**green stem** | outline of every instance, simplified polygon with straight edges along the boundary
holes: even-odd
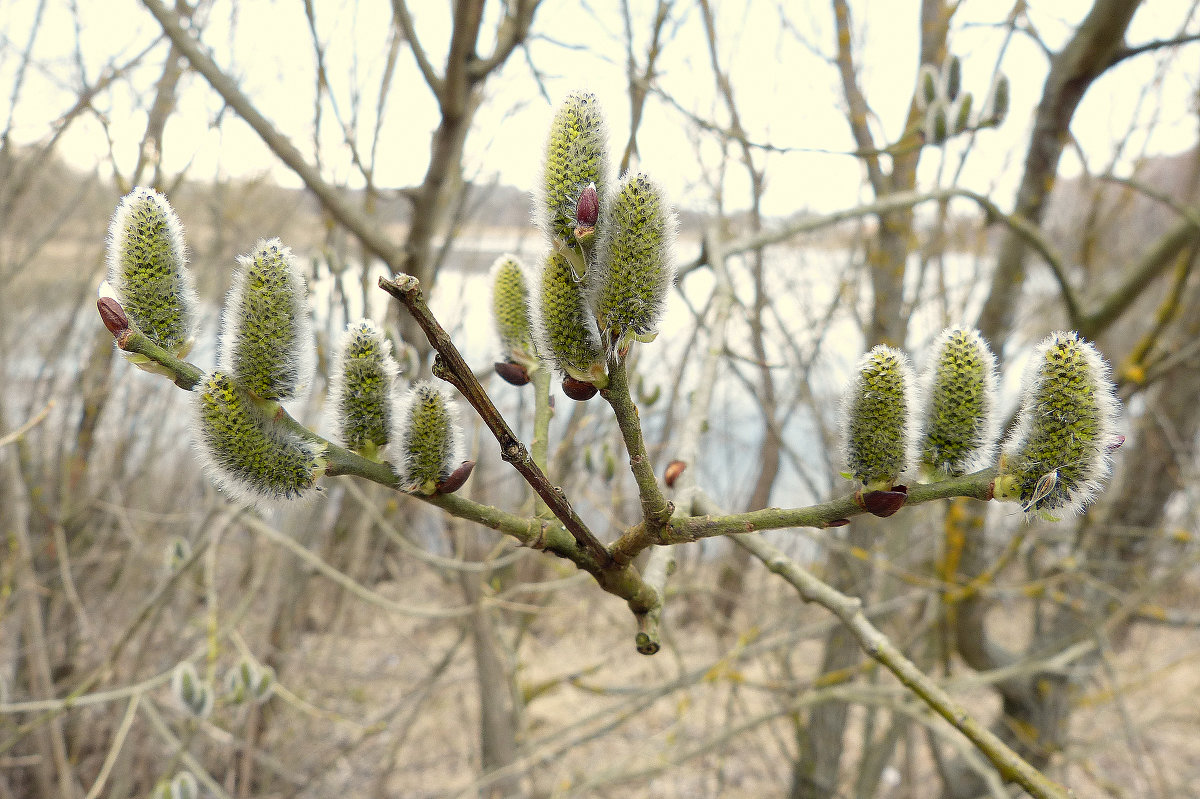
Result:
[[[643,525],[646,535],[655,538],[663,536],[668,527],[674,508],[661,491],[645,446],[638,410],[630,394],[626,364],[622,358],[613,356],[608,363],[609,383],[600,393],[613,409],[629,455],[630,467],[638,487],[642,507]],[[638,551],[627,551],[615,545],[610,549],[615,562],[623,564],[629,563]]]
[[[547,365],[540,363],[528,371],[535,393],[534,431],[531,446],[531,456],[534,462],[543,473],[547,473],[548,469],[549,426],[552,415],[550,401],[551,371]],[[535,516],[542,517],[548,513],[548,507],[540,495],[535,495]]]

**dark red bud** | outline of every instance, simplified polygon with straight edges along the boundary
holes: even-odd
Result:
[[[860,505],[867,511],[880,518],[885,518],[894,514],[905,504],[907,497],[907,487],[903,485],[897,485],[886,491],[872,491],[861,495]]]
[[[594,227],[598,221],[599,203],[599,198],[597,189],[594,183],[591,183],[583,189],[577,201],[576,208],[576,221],[578,226],[583,228]]]
[[[570,398],[576,401],[585,401],[591,398],[597,393],[597,389],[594,384],[568,376],[563,379],[562,386],[563,392]]]
[[[664,473],[664,481],[668,487],[674,487],[676,481],[686,468],[687,464],[680,460],[672,460],[667,466]]]
[[[496,362],[494,366],[496,373],[507,382],[513,385],[518,386],[526,385],[531,381],[528,372],[525,366],[514,362]]]
[[[1121,447],[1125,443],[1126,437],[1122,434],[1116,434],[1107,446],[1107,450],[1111,453]]]
[[[461,465],[436,486],[436,493],[441,494],[447,494],[454,493],[462,487],[472,472],[475,465],[475,461],[464,461]]]
[[[850,520],[845,518],[841,518],[830,521],[826,525],[827,528],[841,527],[849,524]]]
[[[122,307],[118,301],[110,297],[100,297],[97,302],[98,311],[105,326],[113,336],[117,336],[129,328],[129,321]]]

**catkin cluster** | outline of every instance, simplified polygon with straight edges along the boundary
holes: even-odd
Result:
[[[645,173],[626,174],[613,186],[605,120],[596,96],[582,91],[570,94],[556,111],[546,143],[543,175],[535,220],[547,238],[547,253],[527,290],[522,267],[506,255],[493,271],[494,308],[503,357],[496,370],[512,382],[523,382],[528,369],[536,367],[536,358],[545,358],[564,375],[569,397],[585,398],[607,385],[607,359],[623,356],[634,339],[648,341],[656,334],[667,292],[674,281],[677,218],[660,185]],[[530,330],[531,341],[521,338]]]
[[[976,330],[952,326],[935,340],[924,376],[918,383],[903,352],[880,344],[861,358],[846,392],[843,410],[843,444],[848,476],[859,482],[865,491],[890,491],[910,471],[918,470],[926,480],[939,480],[993,465],[999,434],[996,359]],[[1119,407],[1106,363],[1093,346],[1072,332],[1058,332],[1041,343],[1026,374],[1016,429],[1003,443],[994,485],[995,498],[1019,502],[1026,513],[1048,517],[1050,511],[1075,514],[1094,498],[1110,473],[1110,453],[1118,438],[1114,433]]]
[[[314,372],[315,351],[305,281],[294,253],[278,239],[264,239],[239,259],[224,306],[216,369],[200,378],[193,406],[194,436],[197,452],[213,482],[234,499],[247,502],[290,499],[308,495],[327,468],[330,444],[293,421],[278,404],[305,394]],[[459,465],[460,439],[451,399],[420,384],[401,397],[391,343],[373,323],[364,319],[349,323],[331,365],[329,406],[336,438],[345,448],[378,462],[386,454],[396,465],[398,485],[424,493],[450,490],[462,484],[470,470]],[[109,232],[109,276],[101,292],[112,298],[100,304],[107,321],[135,328],[179,358],[192,343],[195,296],[185,262],[182,228],[165,196],[139,187],[120,203]],[[202,709],[204,693],[185,672],[179,679],[187,686],[185,702]],[[513,344],[532,350],[527,329]],[[266,689],[258,683],[242,686],[253,695]]]
[[[919,69],[915,97],[917,108],[923,115],[923,131],[925,143],[940,147],[950,138],[968,131],[999,126],[1007,115],[1009,104],[1009,83],[1006,75],[997,75],[978,114],[972,115],[973,93],[962,91],[962,61],[957,55],[950,55],[939,67],[933,64],[925,64]]]

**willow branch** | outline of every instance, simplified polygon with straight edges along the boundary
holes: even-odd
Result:
[[[793,586],[804,601],[819,604],[838,617],[867,654],[889,670],[912,692],[965,736],[997,769],[1003,778],[1018,783],[1037,799],[1068,799],[1071,795],[1065,788],[1046,777],[973,717],[932,679],[902,653],[864,614],[861,599],[843,594],[805,570],[760,536],[733,536],[733,541],[756,557],[770,570]]]
[[[560,488],[552,484],[530,455],[524,444],[519,441],[451,340],[449,336],[429,310],[418,281],[409,275],[394,281],[381,276],[379,286],[404,305],[424,332],[430,344],[437,353],[434,374],[454,386],[472,406],[500,445],[503,459],[513,465],[593,560],[603,568],[613,563],[610,555],[574,510]]]

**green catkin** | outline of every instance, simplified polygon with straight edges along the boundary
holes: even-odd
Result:
[[[324,471],[325,461],[320,447],[277,424],[229,375],[218,371],[205,376],[200,383],[196,404],[197,448],[209,476],[218,487],[237,501],[273,500],[299,497],[313,487]]]
[[[131,322],[152,341],[178,357],[186,355],[193,343],[195,311],[197,302],[192,276],[186,268],[186,253],[182,227],[177,216],[166,198],[152,189],[140,186],[123,198],[114,215],[109,228],[107,252],[107,287],[120,304]]]
[[[859,481],[866,490],[885,490],[891,488],[910,464],[915,435],[915,385],[908,359],[903,352],[884,345],[878,345],[861,358],[846,394],[843,411],[843,430],[844,452],[849,476]]]
[[[214,703],[214,695],[211,686],[201,680],[193,664],[189,661],[182,661],[177,665],[172,674],[171,683],[171,691],[177,702],[182,709],[199,718],[204,718],[211,714]]]
[[[400,369],[392,356],[392,344],[370,320],[362,319],[348,325],[343,335],[333,364],[330,385],[330,404],[340,442],[348,448],[373,459],[387,443],[392,425],[393,386]]]
[[[1004,444],[994,490],[996,499],[1019,501],[1027,514],[1047,515],[1051,511],[1075,515],[1096,496],[1111,471],[1110,449],[1115,437],[1115,427],[1119,406],[1107,365],[1094,346],[1072,332],[1055,332],[1039,345],[1025,375],[1017,427]]]
[[[502,358],[529,366],[536,363],[536,351],[533,343],[529,301],[529,292],[523,267],[515,256],[507,254],[499,257],[493,265],[491,273],[493,315],[497,332],[501,345]]]
[[[537,213],[539,225],[550,238],[572,243],[576,224],[576,204],[583,189],[593,182],[603,203],[610,180],[607,125],[597,97],[590,92],[576,91],[566,97],[555,113],[547,141],[540,200]]]
[[[602,389],[607,382],[603,352],[596,323],[585,297],[583,284],[575,280],[569,261],[562,252],[555,250],[548,255],[539,276],[534,319],[537,350],[542,354],[550,358],[559,370],[578,380],[590,382]]]
[[[1002,124],[1008,113],[1010,101],[1010,85],[1007,76],[999,75],[990,93],[985,111],[986,122],[995,126]]]
[[[624,177],[611,202],[603,228],[597,274],[589,283],[592,307],[605,340],[613,343],[626,334],[641,336],[653,334],[661,317],[665,298],[675,276],[674,247],[678,220],[659,185],[646,175],[640,173]]]
[[[227,299],[222,321],[223,332],[217,368],[229,374],[245,389],[259,398],[285,400],[299,396],[308,386],[314,367],[314,344],[307,303],[305,283],[294,255],[278,238],[259,241],[252,253],[238,257],[239,266]]]
[[[922,466],[928,475],[935,477],[958,476],[991,463],[997,443],[999,418],[996,396],[996,359],[978,332],[970,328],[952,327],[942,332],[933,345],[930,362],[924,377],[924,431],[919,449]]]
[[[392,438],[393,461],[400,479],[400,489],[411,493],[432,494],[438,487],[462,461],[462,434],[453,402],[442,390],[429,381],[420,381],[414,384],[398,404],[396,429]]]
[[[939,99],[939,87],[940,77],[937,68],[930,64],[923,64],[919,70],[917,80],[917,88],[915,95],[917,107],[923,113]]]

